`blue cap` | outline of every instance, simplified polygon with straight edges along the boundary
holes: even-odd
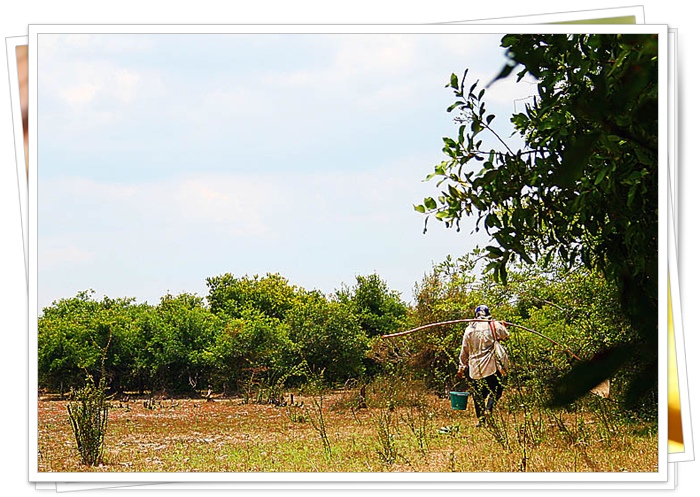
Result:
[[[479,317],[479,314],[483,314],[485,316],[490,316],[490,312],[489,308],[485,305],[480,305],[476,307],[475,312],[475,316]]]

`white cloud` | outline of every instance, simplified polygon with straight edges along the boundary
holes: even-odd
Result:
[[[38,68],[39,104],[43,110],[41,114],[44,123],[56,123],[59,133],[67,133],[67,130],[84,129],[116,123],[122,120],[135,118],[136,113],[145,108],[153,108],[149,104],[157,101],[157,97],[163,97],[164,80],[156,70],[133,68],[128,59],[121,60],[98,51],[108,41],[98,37],[80,37],[74,40],[68,37],[57,39],[48,38],[43,44]],[[48,48],[43,50],[45,44]]]
[[[268,85],[275,85],[297,87],[322,87],[332,91],[338,91],[338,85],[343,86],[352,83],[356,84],[368,80],[380,80],[396,74],[403,70],[410,69],[414,60],[415,52],[415,44],[409,35],[341,35],[322,39],[334,48],[334,56],[329,64],[313,69],[302,69],[280,74],[276,73],[268,73],[263,82]]]
[[[379,113],[398,102],[408,103],[415,96],[424,78],[416,75],[416,64],[426,62],[415,59],[419,55],[418,44],[414,35],[347,35],[331,37],[322,40],[332,48],[333,56],[327,64],[309,68],[301,61],[299,69],[288,71],[269,71],[261,80],[262,86],[268,89],[268,95],[282,91],[290,97],[289,103],[306,102],[312,112],[331,106],[338,109],[350,108]]]
[[[46,33],[40,33],[38,37],[40,53],[47,55],[66,57],[69,54],[79,55],[94,54],[142,53],[156,46],[158,36],[152,36],[144,34],[140,35],[101,34],[71,33],[54,34]]]
[[[92,46],[100,38],[85,34],[74,33],[72,34],[54,34],[42,33],[37,36],[38,45],[40,54],[48,60],[48,56],[54,57],[59,53],[68,49],[83,48]]]
[[[139,84],[142,79],[142,75],[132,70],[123,68],[115,68],[109,75],[111,82],[110,90],[113,91],[117,100],[123,103],[131,103],[135,98],[140,88]]]
[[[335,68],[340,77],[346,77],[350,75],[370,73],[377,76],[390,75],[411,68],[415,60],[416,50],[415,36],[394,34],[392,35],[353,36],[343,37],[335,61]]]
[[[94,98],[100,90],[100,86],[96,84],[82,83],[83,84],[75,85],[58,90],[59,95],[63,98],[63,100],[72,106],[74,106],[86,104],[93,100]]]
[[[67,178],[53,182],[49,182],[42,188],[47,195],[57,199],[61,197],[76,199],[82,198],[92,202],[113,202],[117,203],[126,202],[130,202],[144,188],[135,184],[127,184],[109,183],[97,181],[87,178],[79,177],[77,178]]]
[[[60,239],[52,239],[42,245],[40,253],[41,254],[40,261],[42,267],[50,267],[68,263],[74,265],[81,265],[93,262],[95,259],[95,253]]]
[[[116,233],[143,230],[150,237],[158,238],[186,236],[190,233],[211,233],[231,239],[256,239],[271,242],[282,240],[311,226],[323,226],[329,231],[360,227],[377,230],[407,216],[412,221],[417,215],[412,212],[411,203],[420,201],[426,185],[420,182],[420,174],[409,174],[423,165],[412,159],[369,171],[346,170],[299,174],[292,171],[272,175],[218,174],[206,173],[182,175],[164,180],[144,183],[113,183],[82,178],[71,178],[53,182],[47,180],[42,188],[40,211],[45,226],[52,227],[63,224],[71,231],[101,230],[112,226],[105,236],[117,236]]]
[[[196,179],[192,178],[178,181],[172,193],[160,188],[160,194],[169,208],[177,206],[182,219],[198,224],[213,225],[222,229],[232,237],[260,237],[270,233],[269,218],[272,213],[268,211],[277,203],[267,197],[277,187],[264,181],[238,177],[214,176],[206,176]]]
[[[54,82],[55,93],[68,104],[73,107],[96,103],[109,107],[132,103],[140,89],[139,84],[142,79],[141,75],[135,71],[110,63],[100,62],[102,63],[78,63],[63,69],[61,78]]]
[[[268,215],[275,204],[268,196],[277,188],[263,179],[235,176],[202,174],[195,178],[190,175],[150,183],[111,183],[82,178],[73,178],[47,183],[43,189],[46,193],[40,207],[45,207],[45,216],[50,218],[58,205],[62,211],[72,211],[71,219],[78,219],[82,216],[99,215],[105,225],[127,227],[131,221],[150,230],[175,226],[180,232],[185,233],[193,229],[211,229],[233,237],[260,237],[269,233]]]

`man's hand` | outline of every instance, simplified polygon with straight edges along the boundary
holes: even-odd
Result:
[[[507,333],[501,340],[501,341],[505,341],[509,339],[509,335]],[[508,330],[505,324],[505,321],[503,321],[500,323],[506,331],[507,332]]]

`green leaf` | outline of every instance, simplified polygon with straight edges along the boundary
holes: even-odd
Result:
[[[515,65],[507,64],[502,68],[502,69],[498,75],[485,87],[489,88],[492,84],[501,79],[508,77],[515,67]]]
[[[439,212],[435,213],[435,217],[439,220],[444,220],[453,217],[451,213],[448,211],[443,211],[445,210],[441,211],[437,211]]]
[[[609,170],[607,169],[602,169],[598,174],[594,182],[594,185],[598,185],[605,179],[608,174]]]
[[[450,113],[451,112],[456,108],[463,104],[465,102],[460,101],[456,101],[446,109],[446,112]]]
[[[461,198],[461,194],[454,186],[450,185],[448,187],[448,191],[451,198],[457,201]]]
[[[461,146],[464,142],[464,134],[466,127],[466,125],[462,124],[459,129],[458,134],[458,141]]]
[[[632,185],[628,193],[627,202],[628,203],[626,203],[628,207],[631,207],[634,202],[635,196],[637,190],[638,184],[633,184],[635,185]]]
[[[451,138],[447,137],[443,137],[443,142],[450,148],[457,148],[457,143]]]
[[[500,220],[496,214],[491,213],[486,216],[485,223],[486,227],[496,227],[500,228],[502,226]]]
[[[486,246],[485,249],[486,249],[488,253],[488,257],[494,259],[500,259],[504,254],[503,250],[499,247],[493,246]]]
[[[588,165],[593,149],[599,137],[599,133],[592,132],[576,138],[572,137],[562,156],[562,161],[558,168],[554,171],[554,183],[562,187],[569,187],[573,186],[583,173],[584,168]]]
[[[459,86],[459,83],[457,75],[453,73],[450,78],[450,83],[445,87],[450,87],[457,90]]]
[[[506,267],[505,262],[499,267],[499,272],[498,274],[500,282],[505,285],[508,281],[507,275],[507,271]]]

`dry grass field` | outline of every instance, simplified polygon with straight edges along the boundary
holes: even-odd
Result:
[[[80,461],[66,411],[66,401],[42,398],[38,404],[38,467],[40,472],[453,472],[651,472],[657,471],[657,439],[654,431],[635,425],[613,423],[598,411],[581,409],[576,412],[512,409],[506,394],[486,427],[476,427],[471,400],[466,411],[452,410],[449,400],[425,392],[386,403],[378,393],[367,392],[367,408],[357,409],[357,391],[336,391],[325,395],[295,396],[282,406],[245,403],[239,398],[206,400],[176,399],[112,401],[105,443],[104,463],[94,467],[85,466]]]

